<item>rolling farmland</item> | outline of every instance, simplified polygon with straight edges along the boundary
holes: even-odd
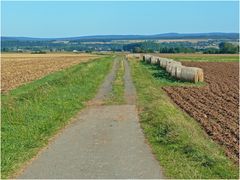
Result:
[[[238,83],[239,79],[239,66],[238,62],[225,62],[232,58],[236,58],[231,60],[234,61],[239,57],[235,55],[228,56],[226,55],[208,55],[192,54],[188,55],[180,54],[178,55],[173,54],[163,55],[165,59],[161,57],[148,55],[143,55],[143,61],[145,61],[149,64],[155,65],[165,71],[166,69],[167,76],[171,76],[176,73],[172,73],[171,68],[174,70],[176,61],[168,58],[171,57],[177,60],[186,59],[188,61],[182,61],[183,66],[179,65],[178,73],[180,73],[179,77],[172,78],[172,81],[178,82],[182,82],[181,75],[185,67],[200,68],[204,73],[205,85],[197,86],[178,85],[172,86],[167,85],[162,87],[176,104],[196,120],[197,120],[211,138],[220,144],[224,146],[226,155],[228,156],[236,162],[238,162],[239,152],[239,129],[238,122],[239,118],[238,109],[239,101],[238,97],[239,89]],[[202,62],[193,62],[195,61],[204,61]],[[203,73],[202,75],[202,81],[203,79]]]
[[[201,124],[201,125],[212,139],[217,141],[220,144],[224,146],[226,150],[226,154],[237,162],[239,154],[238,148],[239,136],[238,122],[239,118],[238,109],[239,100],[238,97],[239,89],[238,85],[239,75],[239,68],[237,62],[223,62],[225,63],[217,62],[185,62],[182,64],[189,66],[194,66],[199,67],[203,69],[205,73],[205,81],[208,85],[201,87],[163,87],[163,88],[177,105],[178,105]]]
[[[229,178],[236,177],[236,164],[238,153],[238,99],[238,89],[237,85],[238,77],[238,62],[189,62],[198,61],[202,58],[212,61],[215,56],[195,55],[195,60],[192,53],[187,61],[181,61],[183,66],[201,68],[204,73],[204,83],[200,81],[195,83],[178,80],[167,72],[165,68],[160,68],[157,64],[157,59],[151,59],[149,63],[137,61],[134,56],[129,58],[133,80],[138,98],[136,102],[142,128],[148,141],[166,173],[166,177],[195,178]],[[3,139],[2,150],[4,156],[3,163],[3,171],[4,177],[9,177],[21,168],[23,164],[33,157],[47,143],[48,139],[66,124],[74,114],[87,105],[95,105],[91,101],[104,78],[109,71],[114,56],[118,65],[115,71],[116,77],[112,79],[112,89],[104,105],[123,105],[126,101],[123,96],[128,93],[125,87],[129,80],[125,77],[126,69],[122,54],[109,54],[109,57],[104,57],[88,62],[86,62],[99,56],[95,55],[58,53],[60,54],[3,54],[2,70],[3,91],[12,93],[3,93],[2,98],[3,107],[2,112]],[[178,58],[188,59],[188,55],[173,55],[176,62],[170,64],[180,63]],[[228,56],[220,56],[223,61],[229,61]]]
[[[238,147],[238,111],[236,99],[237,92],[236,85],[232,85],[224,88],[223,86],[236,83],[238,75],[238,63],[233,62],[223,63],[213,63],[211,67],[209,62],[182,62],[184,66],[198,67],[204,69],[205,83],[191,83],[178,80],[170,75],[164,68],[160,68],[158,65],[132,59],[131,62],[134,82],[137,89],[138,101],[137,105],[139,110],[140,122],[146,137],[152,148],[154,153],[164,168],[165,173],[167,177],[176,178],[185,178],[189,179],[198,178],[214,178],[218,179],[225,178],[238,178],[237,168],[238,169],[237,161]],[[227,66],[226,72],[221,75],[224,65]],[[206,60],[212,60],[210,56],[203,55]],[[208,116],[200,120],[199,117],[205,116],[204,112]],[[225,106],[232,105],[227,110]],[[193,90],[197,94],[191,93]],[[180,89],[178,92],[174,89]],[[228,95],[231,95],[228,100]],[[200,55],[196,55],[200,58]]]
[[[1,80],[1,166],[1,179],[240,179],[240,123],[240,97],[240,74],[239,70],[240,54],[239,5],[238,1],[200,1],[192,2],[158,1],[154,2],[110,1],[88,2],[76,1],[50,1],[28,2],[2,1],[1,6]]]
[[[80,54],[61,53],[43,54],[23,54],[9,53],[7,54],[2,54],[2,60],[1,64],[2,68],[1,75],[2,80],[1,84],[2,92],[5,92],[24,84],[29,82],[40,78],[50,73],[64,69],[77,64],[81,62],[85,62],[91,59],[98,57],[97,55],[85,54],[84,53]]]
[[[49,141],[49,139],[70,122],[71,122],[73,116],[86,106],[86,102],[92,99],[111,67],[112,61],[111,62],[112,57],[103,57],[84,63],[79,63],[82,60],[78,60],[79,64],[74,65],[66,69],[49,74],[34,81],[28,83],[24,86],[18,87],[8,93],[3,93],[1,97],[2,108],[1,111],[1,156],[1,173],[3,179],[10,176],[23,167],[25,163],[35,156]]]

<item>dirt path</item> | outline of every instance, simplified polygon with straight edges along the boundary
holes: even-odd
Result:
[[[57,137],[54,142],[49,145],[47,149],[40,154],[40,156],[17,178],[56,178],[54,179],[63,178],[67,179],[72,178],[78,179],[83,178],[131,178],[163,178],[158,161],[154,159],[149,146],[145,143],[145,139],[139,124],[136,108],[134,104],[135,100],[135,89],[131,80],[130,69],[127,61],[125,61],[125,94],[128,105],[115,105],[105,106],[93,105],[82,111],[77,120],[65,129],[62,134]],[[111,90],[112,81],[114,80],[118,65],[117,58],[113,66],[113,71],[107,76],[96,97],[94,100],[103,101]]]

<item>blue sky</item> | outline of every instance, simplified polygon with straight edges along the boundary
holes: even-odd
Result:
[[[31,1],[27,2],[8,2],[6,1],[2,3],[2,24],[1,28],[2,36],[16,36],[39,37],[67,37],[89,35],[124,34],[155,34],[172,32],[185,33],[214,32],[238,32],[238,1],[220,2],[222,1],[212,2],[205,1],[199,2],[191,2],[187,1],[183,2],[99,2],[59,2],[49,1],[35,2]]]

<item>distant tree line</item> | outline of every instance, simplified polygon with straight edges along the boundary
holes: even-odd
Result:
[[[197,52],[196,49],[192,48],[178,47],[160,47],[158,51],[158,52],[163,53],[193,53]],[[143,49],[139,47],[134,47],[132,50],[133,53],[150,53],[154,52],[154,50],[149,48],[145,49]]]
[[[208,54],[235,54],[239,53],[239,45],[235,45],[231,43],[223,42],[219,44],[219,49],[215,48],[209,48],[205,49],[203,53]]]
[[[228,42],[221,42],[218,47],[214,48],[205,48],[213,44],[219,44],[217,43],[213,43],[209,41],[200,41],[196,43],[188,42],[161,42],[161,43],[154,41],[148,41],[133,43],[129,42],[129,44],[112,42],[113,43],[95,43],[84,43],[80,41],[69,41],[69,43],[57,43],[53,41],[1,41],[1,52],[22,52],[26,51],[35,52],[48,52],[69,51],[71,52],[75,50],[78,51],[92,52],[93,51],[129,51],[135,53],[150,53],[154,52],[167,53],[193,53],[197,52],[209,54],[217,54],[219,53],[224,54],[229,53],[233,54],[235,53],[239,53],[239,46]]]
[[[239,45],[235,45],[231,43],[225,42],[221,42],[218,47],[219,48],[212,48],[198,49],[191,46],[193,45],[189,44],[177,43],[163,44],[152,42],[145,42],[141,43],[136,43],[128,44],[123,47],[124,51],[130,51],[134,53],[149,53],[153,52],[168,53],[192,53],[199,52],[207,54],[235,54],[239,53]]]
[[[192,46],[192,44],[187,42],[175,43],[163,43],[147,42],[143,42],[141,43],[136,43],[128,44],[123,47],[124,51],[130,51],[134,53],[149,53],[153,52],[168,53],[193,53],[198,51],[194,48],[190,46]]]

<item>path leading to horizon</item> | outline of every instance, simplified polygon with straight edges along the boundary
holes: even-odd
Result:
[[[126,178],[130,179],[135,178],[158,178],[156,179],[164,178],[158,162],[154,157],[149,146],[147,144],[140,126],[137,112],[135,104],[136,96],[135,88],[131,78],[130,68],[127,60],[124,60],[125,73],[124,77],[125,89],[125,94],[126,105],[101,105],[101,102],[107,98],[111,91],[113,82],[115,78],[119,65],[120,57],[116,57],[114,61],[112,70],[106,78],[95,98],[92,100],[91,105],[81,112],[75,121],[71,124],[39,155],[37,159],[32,162],[23,172],[18,178],[23,179],[31,178],[32,179],[39,178],[52,179],[68,179],[73,178],[78,179],[85,178],[89,179],[98,178]]]

